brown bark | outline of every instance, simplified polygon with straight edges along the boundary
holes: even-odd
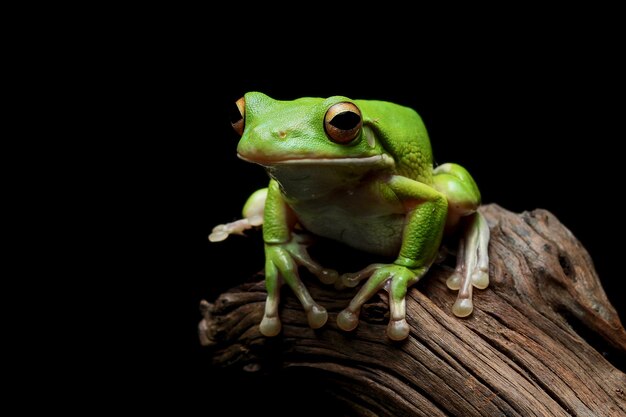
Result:
[[[626,376],[623,372],[623,359],[626,352],[626,333],[601,286],[588,253],[568,230],[551,214],[543,210],[514,214],[495,205],[480,208],[490,224],[490,285],[485,291],[474,290],[474,313],[466,319],[456,318],[450,311],[456,295],[446,287],[445,280],[453,271],[448,265],[435,265],[423,280],[411,289],[407,296],[407,319],[411,327],[410,337],[399,344],[386,338],[387,307],[386,295],[382,292],[363,308],[359,327],[352,333],[342,332],[335,324],[336,315],[347,305],[355,290],[338,291],[305,276],[305,281],[314,298],[329,311],[329,322],[320,330],[310,330],[301,307],[290,291],[284,290],[281,311],[283,330],[277,338],[267,339],[257,331],[264,309],[265,292],[262,278],[224,293],[213,303],[203,302],[203,337],[210,347],[214,365],[220,367],[245,366],[249,369],[261,369],[268,364],[297,368],[303,378],[314,369],[325,373],[328,392],[349,406],[355,415],[390,416],[626,416]],[[598,350],[609,353],[608,360]]]

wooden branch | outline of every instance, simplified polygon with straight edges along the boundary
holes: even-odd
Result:
[[[474,313],[466,319],[456,318],[450,310],[457,294],[447,289],[445,282],[453,270],[447,265],[437,265],[407,294],[407,319],[411,327],[410,338],[400,343],[389,341],[385,332],[388,316],[386,294],[382,293],[363,307],[360,326],[352,333],[343,332],[335,326],[336,315],[347,305],[356,290],[337,291],[305,276],[306,283],[314,298],[329,311],[329,322],[320,330],[311,330],[300,305],[288,289],[283,292],[281,315],[284,331],[275,338],[264,338],[257,329],[263,314],[265,295],[263,278],[225,292],[213,303],[202,302],[204,319],[201,323],[201,338],[213,351],[213,364],[220,367],[247,365],[248,369],[262,369],[269,366],[297,367],[304,378],[311,369],[325,372],[328,392],[349,405],[356,415],[387,416],[626,416],[626,376],[623,372],[623,356],[626,352],[626,333],[602,289],[588,254],[571,233],[551,214],[543,210],[514,214],[494,204],[481,208],[491,228],[490,259],[490,285],[485,291],[474,291]],[[610,353],[610,363],[596,348]]]

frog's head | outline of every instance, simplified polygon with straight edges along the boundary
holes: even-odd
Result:
[[[320,98],[302,98],[292,101],[279,101],[257,92],[250,92],[236,102],[236,107],[232,124],[235,131],[241,135],[237,150],[239,157],[247,161],[257,163],[274,170],[287,165],[292,166],[297,165],[302,169],[304,164],[317,169],[321,166],[336,167],[358,167],[370,169],[392,167],[394,162],[376,139],[367,116],[363,114],[356,101],[340,96],[334,96],[326,99]]]

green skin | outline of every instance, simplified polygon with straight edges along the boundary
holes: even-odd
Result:
[[[266,259],[265,272],[268,297],[260,331],[267,336],[277,335],[281,329],[278,311],[280,288],[283,283],[289,285],[302,304],[312,328],[320,328],[326,323],[328,315],[325,309],[314,301],[299,277],[298,268],[303,266],[325,283],[352,287],[367,279],[349,305],[337,317],[337,326],[346,331],[356,329],[361,306],[382,288],[390,294],[390,320],[386,334],[395,341],[407,338],[410,329],[406,319],[405,297],[408,289],[424,275],[437,257],[443,234],[463,225],[456,270],[448,280],[448,287],[460,290],[452,310],[458,317],[468,316],[473,309],[471,287],[485,288],[488,284],[487,244],[490,235],[486,223],[477,210],[480,203],[480,193],[474,181],[465,169],[455,164],[445,164],[434,170],[429,138],[420,116],[411,109],[383,101],[352,100],[346,97],[303,98],[292,101],[277,101],[255,91],[244,95],[245,105],[240,109],[245,125],[237,150],[239,158],[265,166],[271,179],[268,188],[254,192],[244,207],[244,219],[230,224],[217,226],[210,237],[212,241],[222,240],[231,234],[262,224]],[[306,239],[293,231],[296,224],[313,234],[336,240],[360,250],[396,258],[391,264],[373,264],[358,272],[339,275],[336,271],[324,268],[308,256]],[[362,123],[354,139],[347,143],[335,143],[327,132],[325,117],[330,108],[337,103],[352,103],[360,110]]]

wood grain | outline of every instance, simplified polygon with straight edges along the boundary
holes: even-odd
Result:
[[[516,214],[495,205],[481,207],[491,229],[490,256],[490,286],[484,291],[474,290],[474,313],[463,320],[450,313],[456,296],[444,283],[453,270],[445,264],[434,266],[424,279],[409,291],[407,298],[407,319],[411,329],[409,339],[399,343],[388,340],[385,331],[388,318],[386,293],[381,293],[364,306],[359,327],[352,333],[342,332],[335,324],[337,313],[347,305],[356,290],[337,291],[304,276],[312,296],[329,311],[329,322],[320,330],[310,330],[301,307],[289,290],[283,291],[281,314],[284,332],[274,338],[264,338],[257,329],[262,317],[265,297],[263,277],[229,290],[212,303],[202,302],[201,337],[211,350],[213,366],[259,370],[280,367],[296,369],[303,379],[313,371],[325,374],[323,390],[349,406],[355,416],[626,416],[626,376],[623,372],[626,352],[626,333],[600,284],[589,255],[572,234],[549,212],[541,210]]]

